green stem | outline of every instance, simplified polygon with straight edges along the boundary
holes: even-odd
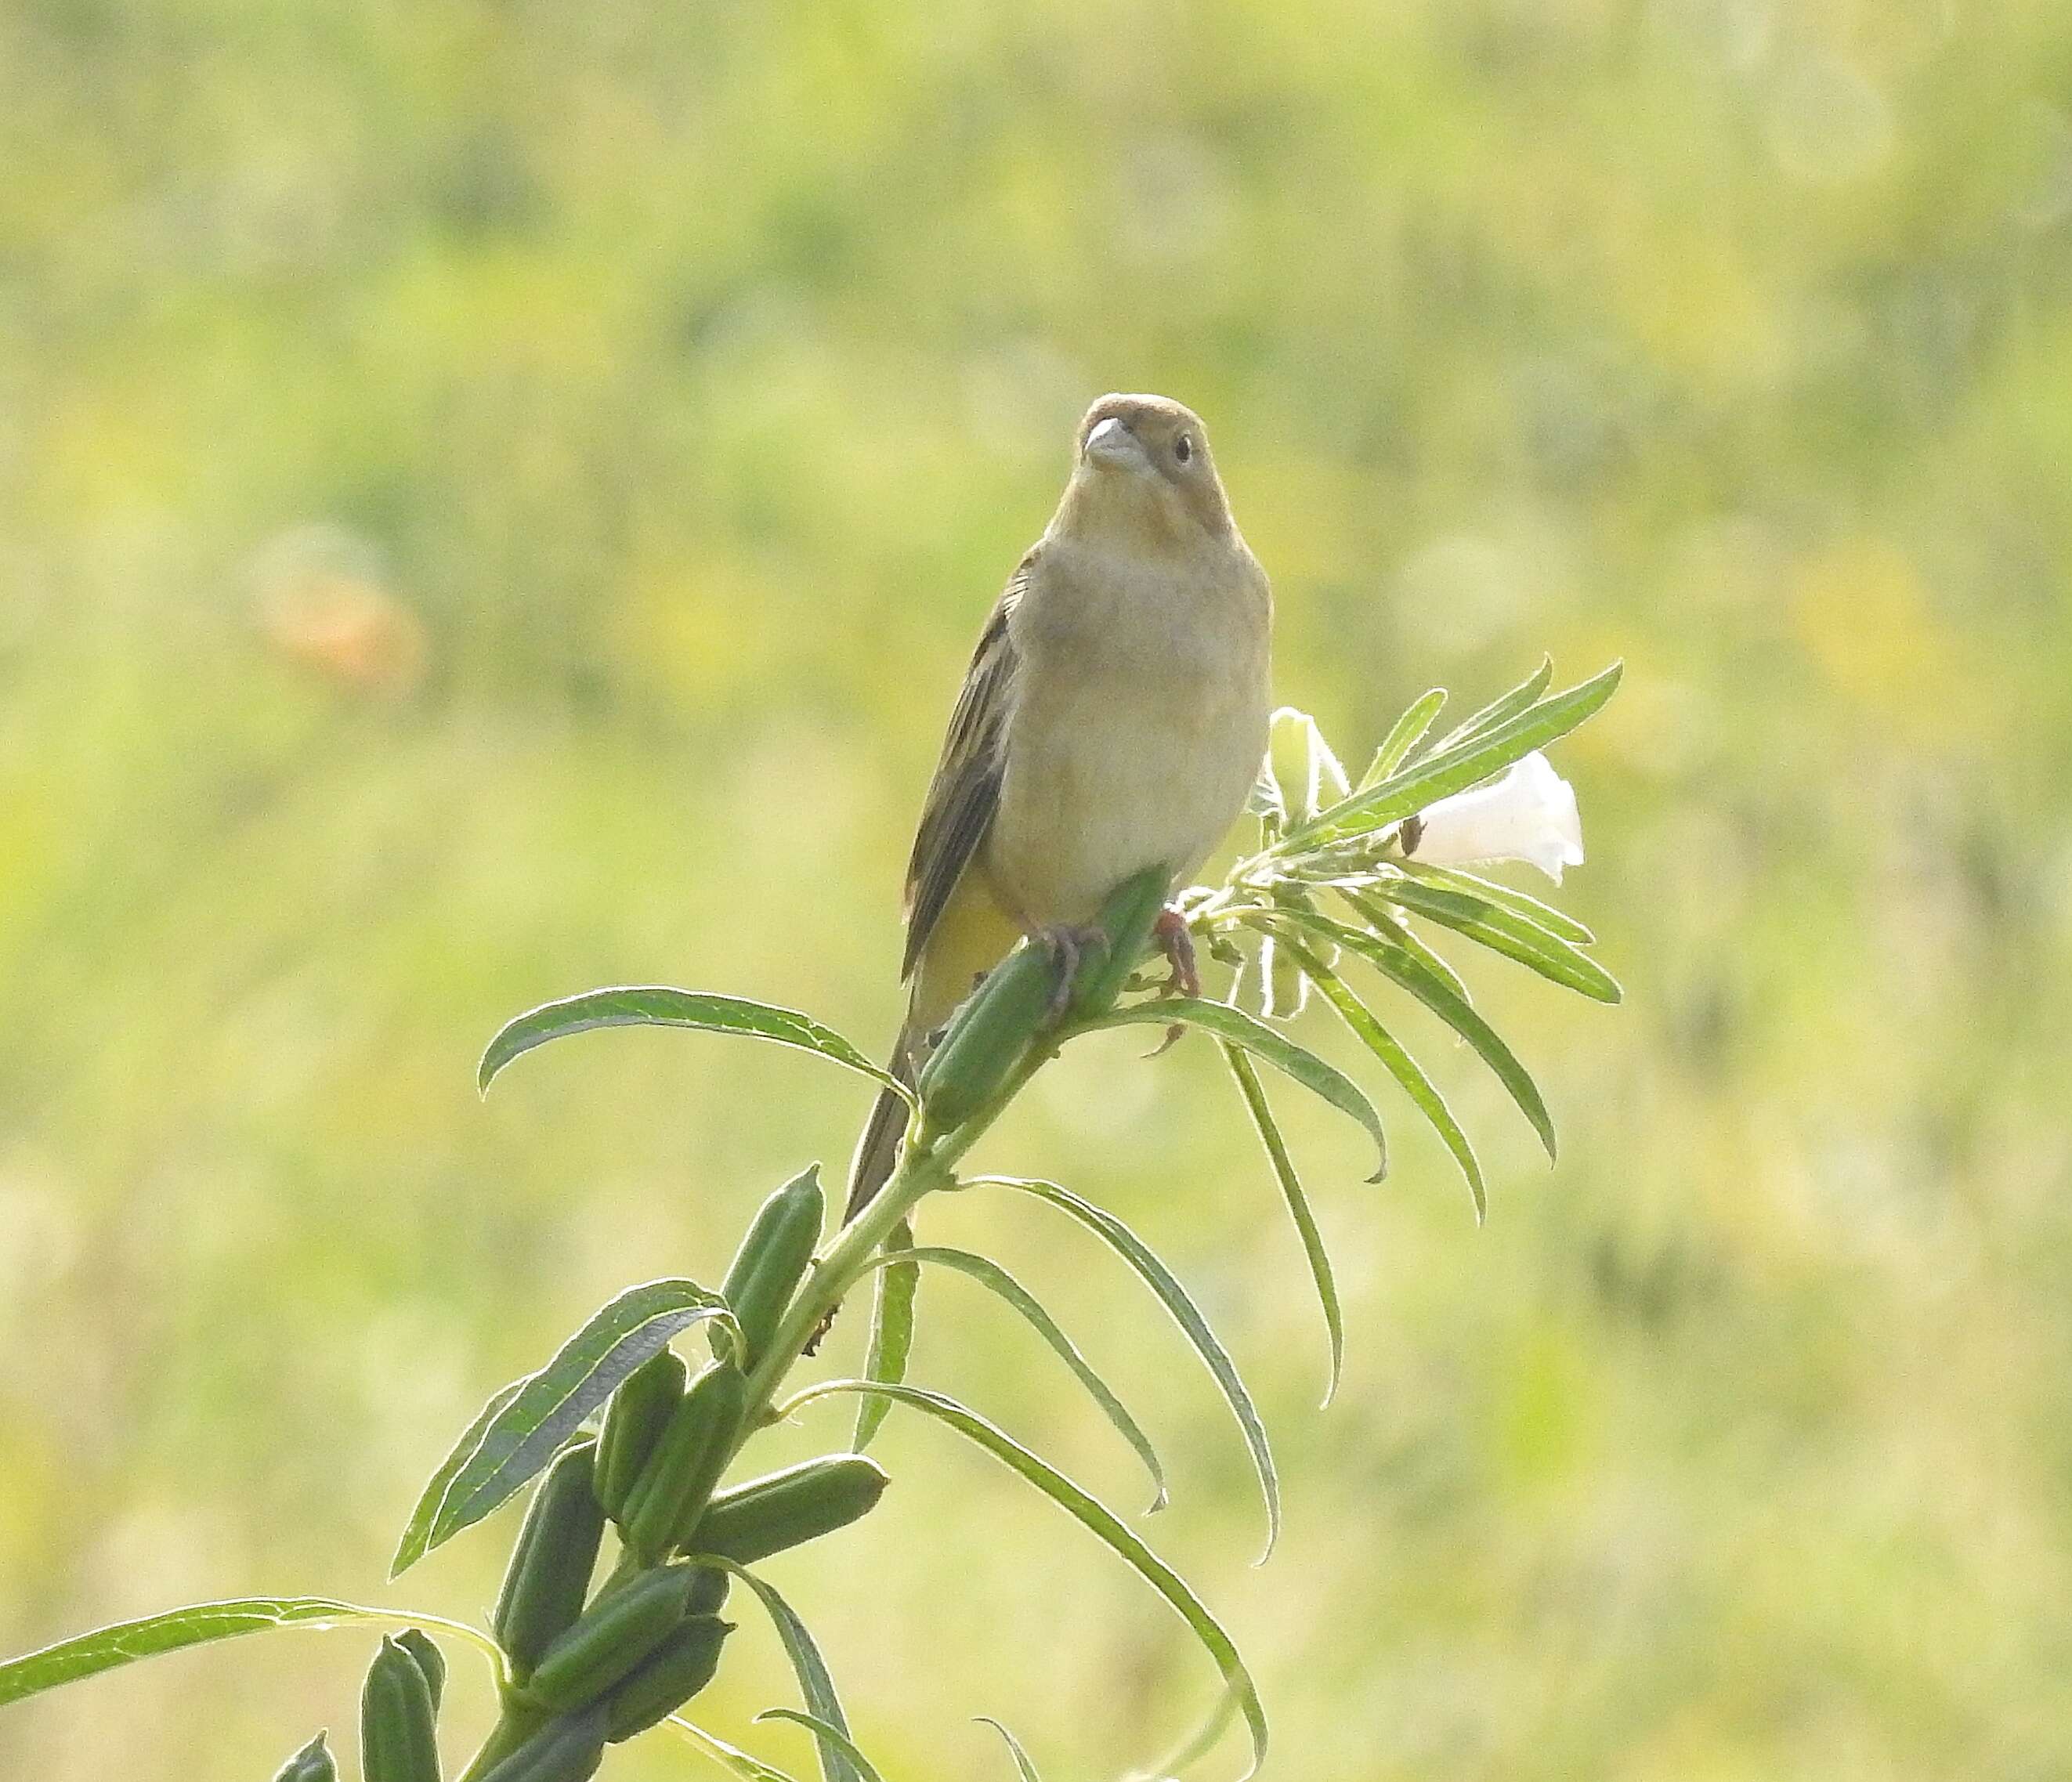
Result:
[[[746,1410],[733,1443],[734,1454],[761,1427],[779,1390],[814,1334],[867,1269],[886,1238],[927,1194],[956,1185],[955,1164],[997,1119],[1039,1068],[1053,1058],[1063,1041],[1092,1023],[1084,1016],[1035,1033],[1025,1056],[990,1098],[950,1132],[932,1132],[925,1124],[909,1138],[892,1178],[853,1220],[841,1228],[813,1261],[805,1285],[789,1307],[747,1382]],[[508,1702],[495,1728],[456,1782],[477,1782],[540,1727],[539,1717]],[[627,1553],[602,1589],[610,1591],[639,1567]]]

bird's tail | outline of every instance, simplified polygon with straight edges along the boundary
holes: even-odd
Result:
[[[853,1220],[890,1179],[897,1164],[908,1118],[909,1104],[889,1087],[882,1090],[873,1107],[852,1160],[844,1224]],[[902,1030],[887,1066],[893,1075],[911,1088],[917,1078],[909,1034]]]

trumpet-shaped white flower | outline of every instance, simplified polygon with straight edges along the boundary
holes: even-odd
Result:
[[[1565,867],[1583,864],[1585,856],[1577,803],[1572,786],[1556,773],[1544,754],[1536,750],[1515,763],[1501,779],[1437,802],[1422,814],[1421,831],[1407,852],[1416,860],[1433,865],[1467,865],[1501,860],[1519,860],[1534,866],[1559,885]]]

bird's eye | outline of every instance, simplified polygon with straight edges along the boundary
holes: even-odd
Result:
[[[1193,454],[1193,447],[1190,437],[1184,433],[1176,437],[1173,448],[1173,454],[1176,462],[1184,465],[1190,462]]]

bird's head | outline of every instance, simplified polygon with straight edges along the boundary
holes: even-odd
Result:
[[[1078,429],[1075,469],[1059,519],[1069,531],[1133,533],[1146,543],[1183,547],[1205,536],[1220,542],[1233,535],[1231,517],[1199,417],[1177,401],[1154,394],[1110,394],[1101,397],[1089,408]]]

